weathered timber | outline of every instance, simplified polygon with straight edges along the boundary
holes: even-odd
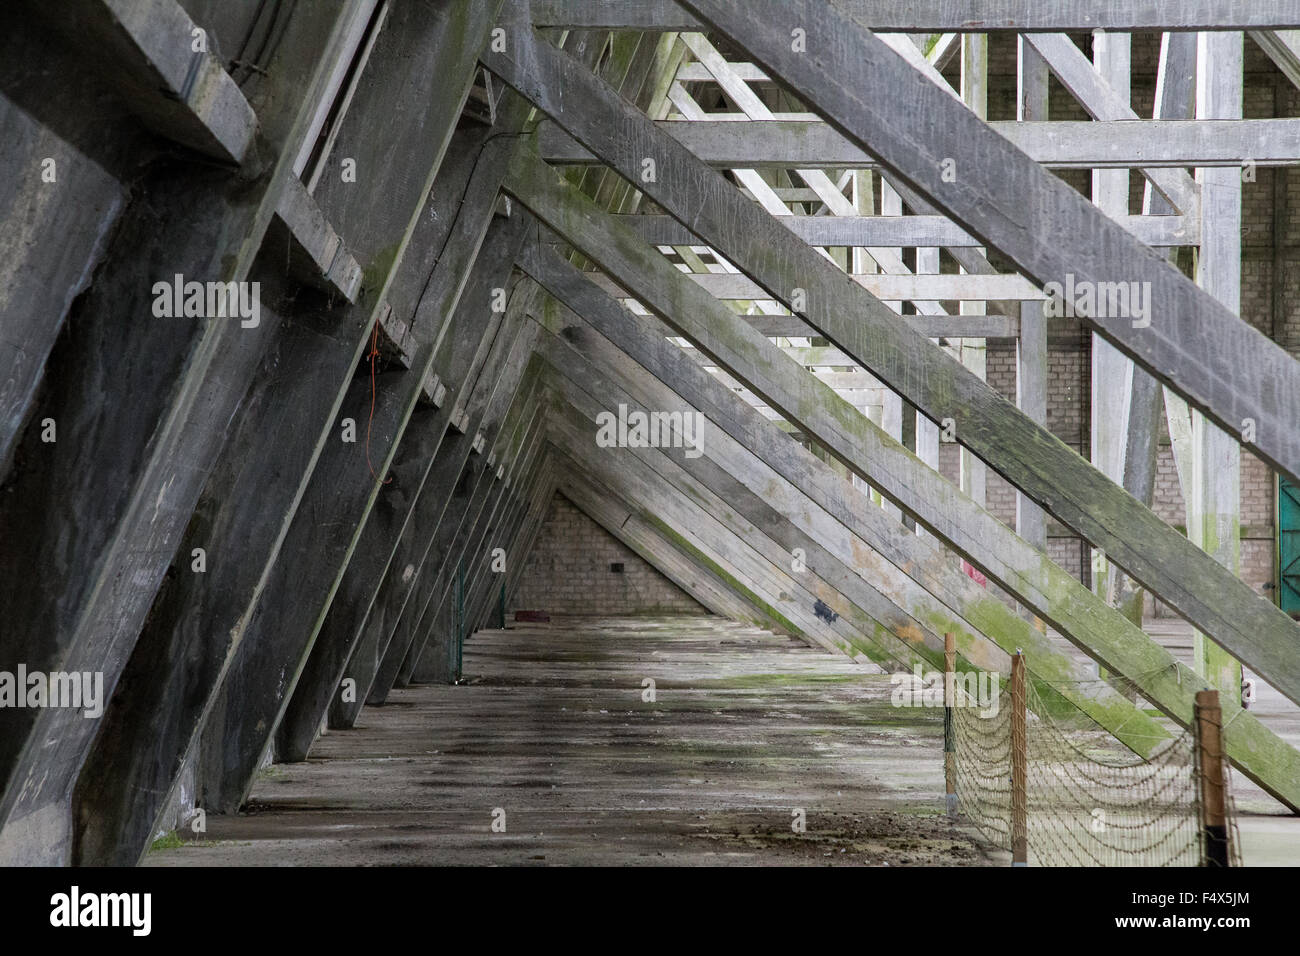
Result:
[[[450,486],[429,486],[432,467],[445,450],[454,456],[469,443],[459,435],[445,448],[451,417],[491,345],[498,326],[489,305],[496,289],[506,286],[513,261],[527,231],[526,215],[493,223],[434,364],[453,396],[438,409],[418,407],[412,413],[388,476],[388,483],[376,500],[366,521],[277,732],[276,758],[285,761],[305,759],[348,658],[375,616],[376,597],[396,561],[403,568],[407,560],[398,547],[423,504],[439,507]],[[382,627],[382,617],[372,623]]]
[[[46,390],[32,414],[57,420],[63,445],[44,446],[30,430],[21,452],[30,467],[12,474],[0,515],[5,540],[25,542],[0,554],[0,575],[31,586],[6,589],[0,599],[9,634],[24,636],[3,648],[4,664],[22,660],[31,670],[101,673],[105,695],[111,697],[243,397],[280,322],[274,313],[247,322],[239,318],[154,317],[155,283],[178,275],[229,282],[249,281],[262,240],[292,174],[292,159],[324,84],[320,56],[330,59],[350,4],[333,17],[292,17],[279,53],[279,71],[249,101],[259,114],[261,159],[236,178],[225,169],[160,159],[135,179],[139,199],[125,211],[96,279],[77,307],[76,334],[64,337],[50,355]],[[5,709],[0,716],[0,858],[12,862],[69,862],[72,847],[71,792],[100,723],[71,708]],[[71,446],[77,455],[50,455],[53,449]]]
[[[344,184],[338,177],[323,179],[314,202],[347,232],[351,246],[371,264],[365,296],[356,308],[340,313],[313,299],[294,309],[263,361],[263,368],[227,443],[239,452],[222,457],[201,498],[166,590],[155,604],[124,676],[133,692],[115,701],[78,789],[77,852],[80,862],[134,863],[147,848],[220,687],[264,591],[319,455],[339,440],[338,413],[368,342],[377,309],[408,244],[415,243],[421,256],[433,256],[448,230],[431,223],[415,233],[430,183],[440,167],[459,113],[457,104],[432,97],[425,70],[414,67],[413,58],[430,57],[451,69],[472,61],[477,52],[447,41],[441,20],[407,22],[414,8],[397,18],[402,29],[385,35],[379,66],[358,84],[359,112],[343,122],[334,140],[371,173],[358,184]],[[408,96],[427,105],[408,125],[392,128],[397,142],[375,137],[364,121],[365,110],[384,110]],[[205,574],[190,572],[191,551],[202,546],[210,556]],[[417,143],[433,143],[417,164],[407,157]],[[265,466],[296,479],[267,482]],[[383,193],[390,213],[375,214],[375,197]],[[448,220],[454,209],[449,197],[440,211]],[[132,742],[148,738],[153,745],[143,751]],[[156,678],[165,661],[169,679]],[[298,409],[298,416],[285,416],[284,408]]]
[[[507,54],[489,55],[490,65],[631,180],[638,180],[646,156],[657,159],[657,182],[640,184],[657,202],[717,248],[778,299],[789,303],[796,288],[807,292],[803,317],[934,420],[953,418],[961,441],[1047,510],[1105,550],[1123,568],[1293,698],[1300,698],[1300,662],[1285,652],[1297,633],[1295,623],[1209,559],[1151,512],[1078,458],[1077,454],[897,320],[897,316],[859,288],[767,214],[739,196],[736,189],[611,94],[594,77],[553,48],[512,31],[517,45]],[[556,204],[565,205],[558,182],[536,171],[532,177],[540,190],[549,181]],[[1197,302],[1202,294],[1179,275],[1176,280]],[[1086,217],[1104,218],[1076,195]],[[978,568],[991,562],[986,554],[968,556]],[[1225,311],[1236,328],[1241,322],[1212,302],[1207,308]],[[637,289],[638,299],[653,298]],[[943,113],[952,104],[935,105]]]
[[[1039,0],[913,0],[907,3],[880,3],[873,0],[831,0],[837,10],[876,31],[946,33],[1011,31],[1016,32],[1117,30],[1121,31],[1282,29],[1300,22],[1300,7],[1292,0],[1262,0],[1244,7],[1210,0],[1108,0],[1098,3],[1044,3]],[[532,20],[537,26],[592,29],[688,32],[709,29],[709,21],[674,0],[532,0]],[[796,22],[805,24],[816,19],[811,14]]]
[[[1191,702],[1186,690],[1194,675],[1177,665],[1170,655],[1100,601],[1042,553],[1034,550],[988,513],[967,501],[952,485],[891,440],[819,382],[790,363],[770,342],[753,332],[734,314],[702,293],[654,251],[646,249],[600,213],[582,206],[583,201],[556,181],[564,200],[553,204],[532,195],[524,204],[586,253],[616,270],[619,281],[637,281],[637,295],[674,328],[749,384],[784,410],[795,408],[807,431],[818,438],[837,458],[889,496],[962,555],[989,568],[991,576],[1102,664],[1141,680],[1144,694],[1177,720],[1191,720]],[[1242,769],[1292,806],[1300,801],[1286,769],[1297,760],[1296,752],[1259,726],[1250,731],[1259,737],[1238,751]],[[785,476],[803,488],[808,476],[796,472]],[[779,444],[764,453],[769,462],[784,448]],[[522,191],[513,175],[506,186],[517,194]],[[748,436],[749,448],[761,439],[761,429]],[[588,303],[578,314],[590,314],[595,307]],[[999,631],[990,625],[984,631],[994,637]],[[681,351],[664,339],[663,347]],[[784,397],[773,401],[774,389]],[[633,345],[617,342],[629,352]]]
[[[204,804],[210,812],[233,812],[242,803],[257,766],[288,700],[376,497],[406,425],[420,396],[422,383],[457,304],[492,217],[503,169],[517,142],[512,135],[488,140],[488,130],[463,130],[467,151],[459,166],[470,169],[468,184],[461,194],[445,196],[434,190],[436,200],[455,205],[442,217],[445,240],[435,247],[436,266],[416,297],[414,325],[424,337],[411,372],[387,372],[377,376],[373,396],[370,378],[353,380],[341,409],[343,415],[367,424],[368,442],[330,441],[323,450],[267,587],[280,599],[259,604],[247,628],[258,640],[244,641],[227,674],[221,696],[204,729],[200,775]],[[302,573],[303,561],[311,562],[312,574]]]

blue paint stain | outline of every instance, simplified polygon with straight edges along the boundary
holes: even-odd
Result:
[[[817,617],[829,623],[834,623],[840,616],[820,599],[815,602],[813,610]]]

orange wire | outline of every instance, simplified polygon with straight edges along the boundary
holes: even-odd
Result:
[[[379,318],[376,317],[372,332],[372,347],[369,354],[371,378],[371,400],[366,439],[366,459],[372,478],[377,476],[370,455],[370,440],[377,394],[375,361],[380,354],[378,347],[379,325]],[[384,485],[393,481],[391,476],[384,480]]]

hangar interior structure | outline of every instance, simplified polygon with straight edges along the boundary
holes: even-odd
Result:
[[[1009,677],[1022,656],[1037,707],[1146,763],[1195,722],[1197,692],[1218,691],[1225,749],[1251,841],[1300,848],[1300,631],[1300,3],[1259,1],[825,0],[14,0],[0,17],[0,863],[69,865],[314,859],[327,842],[276,836],[309,818],[345,830],[368,807],[380,834],[350,846],[362,861],[528,861],[533,843],[492,846],[504,788],[582,791],[582,801],[521,811],[557,821],[548,859],[601,861],[577,806],[673,805],[665,818],[636,816],[637,852],[681,861],[721,834],[749,862],[770,850],[757,835],[841,798],[943,814],[942,722],[889,709],[892,676],[943,670],[950,635],[958,671]],[[702,836],[694,820],[731,812],[743,823]],[[439,820],[402,843],[403,818]],[[949,836],[958,863],[976,837]]]

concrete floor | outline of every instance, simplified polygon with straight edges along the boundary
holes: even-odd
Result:
[[[858,665],[801,643],[714,618],[680,617],[649,619],[571,619],[477,633],[465,647],[466,686],[420,686],[394,692],[387,706],[365,708],[355,729],[322,737],[307,762],[262,770],[246,814],[209,818],[203,842],[153,851],[148,865],[627,864],[731,864],[1006,865],[1006,854],[982,850],[968,831],[952,827],[942,816],[942,711],[891,707],[889,676],[864,674]],[[1246,863],[1300,865],[1300,822],[1242,777],[1234,774]],[[1293,743],[1300,744],[1300,710],[1263,687],[1255,712]],[[1156,621],[1152,631],[1181,657],[1185,627]],[[794,833],[792,812],[805,811],[806,833]],[[643,700],[646,678],[654,680],[655,702]],[[504,819],[505,832],[493,832],[493,816]]]
[[[993,861],[943,819],[942,711],[892,708],[888,676],[866,675],[850,661],[759,630],[705,617],[564,621],[477,633],[465,648],[466,686],[422,686],[396,691],[387,706],[364,708],[356,729],[322,737],[306,763],[273,766],[262,772],[246,815],[208,818],[207,843],[152,852],[146,862],[153,865],[368,864],[926,864],[986,865]],[[795,809],[806,811],[806,833],[792,831]],[[496,809],[505,810],[505,833],[490,829]],[[654,680],[655,702],[643,701],[645,678]]]

